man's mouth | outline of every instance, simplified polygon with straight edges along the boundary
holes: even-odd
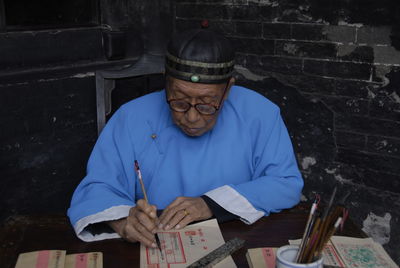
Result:
[[[194,135],[198,133],[200,131],[201,131],[202,128],[192,128],[184,126],[183,128],[184,132],[190,135]]]

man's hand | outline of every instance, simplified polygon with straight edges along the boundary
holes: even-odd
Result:
[[[131,208],[128,217],[123,219],[108,222],[111,227],[124,239],[131,242],[135,242],[138,241],[146,246],[155,248],[157,246],[155,242],[156,224],[155,226],[156,214],[157,210],[155,206],[148,204],[145,200],[141,199],[137,201],[136,206]]]
[[[212,213],[208,206],[205,202],[201,197],[191,198],[193,197],[178,197],[167,207],[165,209],[159,219],[159,229],[169,230],[173,228],[180,229],[184,227],[191,222],[196,221],[207,219],[212,217]]]

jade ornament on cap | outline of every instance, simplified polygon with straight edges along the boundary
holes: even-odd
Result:
[[[191,81],[195,83],[198,82],[199,82],[200,78],[198,75],[192,75],[191,77]]]

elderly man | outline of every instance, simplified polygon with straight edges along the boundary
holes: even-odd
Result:
[[[87,241],[121,237],[129,241],[139,241],[147,246],[156,247],[154,235],[157,230],[179,229],[194,221],[216,217],[220,222],[237,218],[248,224],[253,223],[263,216],[291,207],[299,202],[303,181],[299,172],[288,133],[280,115],[279,108],[264,97],[253,91],[234,85],[232,74],[234,62],[234,52],[227,39],[209,30],[202,29],[187,31],[174,37],[168,45],[166,59],[166,86],[164,90],[146,95],[123,105],[112,117],[102,132],[94,148],[88,163],[87,175],[75,191],[68,214],[77,234],[82,240]],[[135,159],[139,162],[149,202],[145,201],[134,167]],[[156,214],[157,208],[164,210],[159,218]],[[109,231],[100,229],[101,225],[111,227]]]

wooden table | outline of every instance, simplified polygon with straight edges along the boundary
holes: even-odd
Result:
[[[67,254],[97,251],[103,252],[104,268],[110,268],[139,267],[140,249],[139,244],[134,244],[126,242],[120,239],[114,239],[88,243],[82,241],[77,238],[67,218],[62,215],[38,215],[34,216],[16,216],[7,221],[0,229],[0,266],[3,268],[14,268],[19,253],[33,251],[49,249],[60,249],[67,250]],[[238,267],[248,267],[245,255],[248,248],[268,246],[277,247],[288,244],[288,239],[297,239],[301,237],[307,218],[308,206],[300,205],[290,210],[264,217],[252,225],[247,225],[238,220],[221,224],[220,225],[225,241],[236,237],[246,240],[245,247],[235,252],[232,256]],[[344,232],[339,235],[359,237],[365,237],[364,233],[350,221],[347,220]]]

